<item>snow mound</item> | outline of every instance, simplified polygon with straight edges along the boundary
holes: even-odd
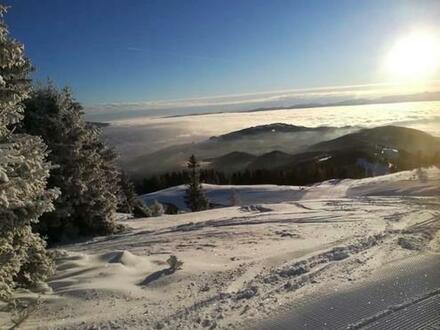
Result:
[[[125,266],[130,267],[135,267],[145,263],[145,259],[139,256],[137,256],[133,254],[126,250],[123,250],[119,251],[112,251],[104,254],[99,257],[100,260],[110,263],[119,263]]]
[[[261,205],[248,205],[240,207],[240,211],[245,212],[268,212],[273,211],[272,209],[265,207]]]

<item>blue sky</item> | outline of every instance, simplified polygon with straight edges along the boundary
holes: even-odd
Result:
[[[377,69],[391,42],[413,26],[440,27],[440,1],[436,0],[320,0],[289,1],[271,0],[154,0],[15,0],[4,1],[12,6],[6,18],[13,36],[25,44],[26,52],[37,69],[35,77],[44,80],[47,76],[60,85],[70,85],[78,100],[86,104],[111,103],[132,103],[148,101],[181,99],[288,89],[375,83],[382,81]]]

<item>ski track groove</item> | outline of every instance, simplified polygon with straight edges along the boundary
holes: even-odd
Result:
[[[364,326],[360,329],[378,330],[383,329],[397,330],[400,329],[426,329],[430,326],[435,326],[440,327],[440,294],[438,294],[421,301],[385,316],[382,318]],[[408,317],[411,317],[410,321],[408,321]]]
[[[440,264],[437,255],[428,255],[398,264],[390,266],[379,274],[378,278],[356,286],[350,290],[322,295],[306,301],[295,303],[285,308],[283,312],[273,319],[251,328],[252,329],[346,329],[351,324],[353,329],[385,329],[395,330],[399,329],[412,330],[421,325],[421,329],[429,329],[430,325],[437,329],[440,325],[440,274]],[[425,295],[433,290],[436,294],[431,297],[411,303],[411,299]],[[379,314],[398,305],[408,303],[408,305],[384,315]],[[367,318],[374,318],[376,314],[378,318],[370,321]],[[360,323],[364,319],[365,324]]]

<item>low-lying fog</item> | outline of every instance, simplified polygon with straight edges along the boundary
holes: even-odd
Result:
[[[285,110],[278,110],[255,112],[211,114],[165,118],[149,117],[112,121],[111,126],[104,128],[104,133],[109,143],[115,146],[124,161],[159,150],[172,145],[195,142],[199,142],[211,136],[219,135],[248,127],[279,122],[310,127],[325,126],[341,127],[346,126],[354,126],[371,127],[391,124],[419,129],[436,136],[440,136],[440,101],[432,102],[416,102],[368,105],[327,107]]]

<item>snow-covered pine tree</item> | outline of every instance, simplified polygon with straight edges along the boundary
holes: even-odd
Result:
[[[45,242],[36,234],[32,232],[31,225],[37,222],[39,217],[44,213],[53,209],[52,200],[57,195],[55,190],[45,190],[50,168],[50,164],[46,162],[46,147],[39,138],[13,132],[16,126],[22,118],[22,103],[29,95],[31,87],[27,77],[32,68],[29,61],[23,56],[23,46],[9,36],[9,32],[3,20],[3,16],[6,12],[5,6],[0,5],[0,299],[5,300],[9,298],[13,288],[17,286],[32,286],[45,279],[50,273],[52,269],[52,262],[45,249]]]
[[[185,197],[185,202],[192,212],[204,210],[208,208],[209,204],[203,192],[201,183],[200,182],[200,174],[199,165],[195,156],[191,155],[187,164],[187,167],[189,171],[188,176],[189,181],[187,184],[186,194]]]
[[[36,227],[40,233],[48,237],[49,242],[72,239],[79,236],[85,236],[104,235],[113,233],[116,227],[114,219],[117,203],[118,183],[119,172],[114,163],[116,157],[114,152],[102,142],[100,129],[95,125],[85,122],[82,116],[82,106],[74,100],[68,89],[59,90],[49,85],[33,92],[30,99],[25,101],[25,117],[22,124],[22,128],[25,132],[41,136],[50,149],[49,160],[57,166],[52,169],[49,183],[50,187],[59,187],[62,193],[61,197],[55,203],[55,211],[44,215]]]
[[[152,212],[138,197],[135,191],[134,185],[127,175],[123,172],[120,173],[119,182],[118,203],[118,211],[120,212],[132,214],[136,218],[148,217],[152,216]]]
[[[105,235],[113,233],[117,230],[115,219],[118,201],[117,196],[119,189],[119,182],[117,179],[120,173],[115,163],[117,154],[102,141],[100,128],[95,125],[90,124],[86,124],[86,132],[88,136],[81,150],[83,157],[85,183],[88,187],[85,194],[81,197],[78,212],[78,218],[81,224],[80,229],[80,235]]]
[[[153,217],[157,217],[162,216],[165,212],[165,210],[163,204],[162,204],[156,200],[155,200],[153,204],[149,207],[150,212]]]
[[[133,185],[125,173],[121,173],[119,178],[120,184],[120,189],[118,193],[118,210],[119,212],[132,214],[134,206],[134,201],[137,197]]]

